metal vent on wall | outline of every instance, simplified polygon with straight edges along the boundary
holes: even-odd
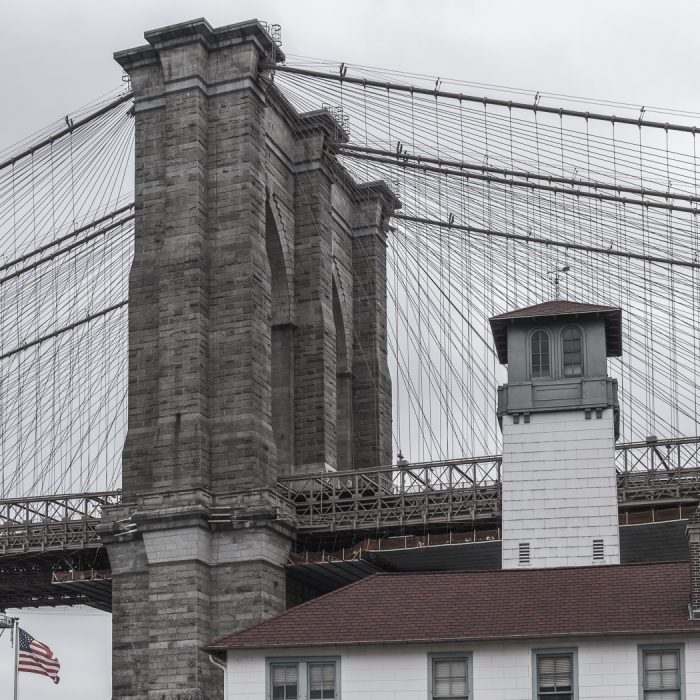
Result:
[[[519,543],[519,564],[523,565],[530,564],[530,543],[524,542],[526,543]]]
[[[593,542],[593,561],[604,561],[605,556],[604,553],[604,541],[601,539],[594,539]]]

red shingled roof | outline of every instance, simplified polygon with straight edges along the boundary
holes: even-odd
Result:
[[[588,567],[478,572],[446,572],[377,574],[294,608],[276,617],[241,632],[212,641],[209,649],[285,647],[395,643],[425,641],[478,640],[596,635],[700,632],[700,622],[688,620],[690,574],[688,563],[663,563]]]
[[[507,335],[506,330],[508,325],[517,321],[536,318],[566,316],[583,316],[590,315],[602,317],[605,323],[606,339],[606,350],[608,356],[620,356],[622,352],[621,329],[621,308],[575,302],[567,300],[553,300],[495,316],[490,319],[490,323],[499,360],[503,364],[507,364],[508,360],[507,351]]]

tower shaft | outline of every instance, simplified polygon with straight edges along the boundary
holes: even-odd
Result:
[[[136,192],[135,253],[130,277],[128,434],[123,455],[123,506],[106,511],[100,532],[108,548],[113,575],[113,698],[126,700],[209,699],[222,697],[222,676],[200,649],[215,636],[244,628],[286,608],[284,564],[295,535],[293,508],[275,494],[278,474],[366,466],[390,461],[391,392],[387,367],[385,253],[386,222],[398,203],[383,183],[358,186],[336,162],[332,149],[345,135],[327,111],[298,114],[263,72],[282,55],[257,20],[215,29],[204,20],[197,20],[145,33],[149,45],[115,54],[130,77],[134,93]],[[356,249],[355,236],[366,236],[366,243]],[[360,356],[368,369],[355,369]]]

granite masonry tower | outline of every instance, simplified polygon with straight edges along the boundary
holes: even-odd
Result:
[[[295,534],[292,510],[275,495],[276,477],[287,473],[367,467],[391,462],[391,387],[387,364],[385,238],[389,218],[399,203],[383,183],[356,184],[334,158],[335,145],[347,135],[326,110],[299,114],[270,80],[270,66],[284,57],[258,21],[252,21],[215,29],[201,19],[145,33],[148,45],[115,54],[130,77],[134,93],[136,192],[135,255],[130,277],[128,434],[123,455],[123,505],[105,513],[100,532],[108,548],[113,575],[113,698],[135,700],[206,700],[223,697],[222,677],[200,648],[213,637],[246,627],[285,608],[285,561]]]

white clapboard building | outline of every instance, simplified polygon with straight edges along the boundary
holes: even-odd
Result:
[[[213,641],[207,651],[225,661],[227,700],[581,700],[585,699],[646,700],[700,700],[700,511],[691,516],[688,526],[690,562],[621,564],[614,457],[618,412],[616,381],[607,375],[607,357],[621,353],[621,313],[619,309],[557,300],[490,319],[499,360],[508,366],[508,383],[499,388],[498,413],[503,432],[502,570],[376,574],[303,604],[251,628]]]

